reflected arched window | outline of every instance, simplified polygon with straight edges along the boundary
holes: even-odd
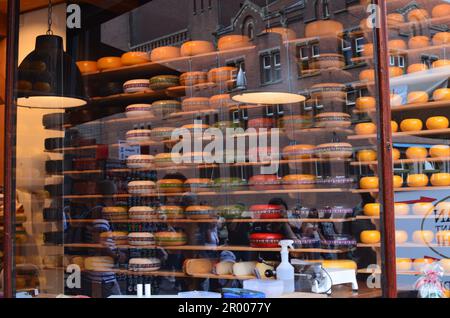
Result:
[[[328,18],[330,15],[329,7],[329,3],[328,0],[322,0],[322,18]]]
[[[255,33],[255,26],[253,17],[250,17],[246,18],[244,23],[243,26],[242,34],[245,35],[246,35],[252,40],[254,39]]]
[[[314,18],[317,19],[322,18],[320,19],[325,19],[330,17],[329,1],[327,0],[316,0],[314,3]]]

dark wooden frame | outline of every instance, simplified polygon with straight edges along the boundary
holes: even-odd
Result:
[[[381,215],[383,236],[382,247],[382,285],[384,297],[396,298],[397,292],[395,229],[393,179],[392,142],[390,100],[388,50],[387,45],[388,41],[386,11],[386,0],[373,0],[374,4],[378,5],[380,28],[374,28],[374,42],[376,49],[375,59],[377,96],[379,101],[378,132],[379,146],[380,186],[380,199],[383,204],[383,210]],[[5,234],[4,245],[4,296],[9,299],[15,296],[15,288],[14,240],[15,234],[15,175],[16,133],[17,107],[15,97],[15,89],[18,53],[18,40],[20,0],[8,0],[8,22],[6,88],[5,109],[5,142],[4,209],[4,230]]]

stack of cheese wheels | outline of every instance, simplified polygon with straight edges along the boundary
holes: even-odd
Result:
[[[181,232],[157,232],[156,234],[155,232],[155,237],[157,245],[162,246],[181,246],[186,244],[187,242],[187,238],[185,233]]]
[[[188,275],[193,275],[210,274],[213,272],[214,264],[216,262],[210,259],[186,259],[183,264],[183,271]]]
[[[249,46],[251,43],[249,37],[244,35],[227,35],[221,37],[218,42],[218,50],[220,51],[224,51],[228,50],[237,49]]]
[[[155,239],[153,234],[152,233],[142,232],[136,232],[134,233],[129,233],[128,236],[128,244],[132,246],[148,246],[155,245]]]
[[[113,207],[104,207],[102,210],[102,217],[108,220],[119,220],[126,219],[128,216],[128,209],[124,207],[117,207],[111,206]]]
[[[196,205],[194,206],[190,206],[185,209],[185,216],[190,219],[210,219],[215,217],[216,215],[215,210],[213,207],[209,206],[200,205]]]
[[[160,206],[157,210],[157,212],[160,218],[165,219],[182,219],[185,217],[184,213],[184,209],[180,206],[170,205],[166,205],[168,206]]]
[[[126,134],[126,138],[127,142],[133,143],[136,142],[142,142],[149,141],[151,136],[151,130],[147,129],[140,129],[138,130],[132,130],[127,132]]]
[[[129,218],[133,220],[142,220],[149,219],[153,218],[157,216],[157,214],[154,208],[147,206],[136,206],[130,208],[128,214],[129,212]]]
[[[228,66],[224,66],[224,67],[215,68],[210,70],[208,73],[208,81],[211,82],[218,83],[222,83],[233,80],[237,73],[238,69],[235,67]]]
[[[190,42],[185,42],[181,47],[181,56],[194,56],[202,54],[210,53],[215,51],[214,46],[211,42],[205,41],[188,41]]]
[[[155,182],[146,180],[147,181],[132,181],[128,183],[128,192],[129,194],[138,195],[144,195],[151,194],[155,192],[155,186],[156,188]]]
[[[160,153],[155,156],[154,162],[156,166],[161,168],[166,167],[171,167],[176,166],[177,162],[181,162],[181,158],[180,154],[174,153]]]
[[[97,62],[97,67],[99,70],[103,70],[119,68],[123,66],[122,61],[120,57],[106,57],[99,59]]]
[[[117,245],[126,245],[128,242],[128,232],[114,231],[107,231],[109,232],[104,232],[100,234],[100,242],[108,244],[106,243],[112,242]]]
[[[172,87],[179,86],[180,82],[179,81],[179,77],[174,75],[158,75],[160,76],[155,76],[151,78],[149,83],[151,89],[156,90],[166,89]]]
[[[165,193],[179,193],[183,192],[184,186],[184,181],[180,179],[176,179],[168,178],[166,179],[162,179],[158,181],[157,182],[157,186],[159,191]]]
[[[152,130],[151,129],[150,135],[151,139],[157,141],[161,141],[170,140],[173,132],[176,128],[172,127],[158,127]]]
[[[417,8],[419,9],[414,9],[409,12],[407,16],[409,22],[422,22],[430,17],[427,10],[425,9]]]
[[[341,159],[350,158],[353,154],[353,147],[352,145],[348,143],[337,142],[335,143],[330,143],[318,145],[315,150],[315,156],[319,158],[328,158]]]
[[[174,100],[161,100],[153,103],[151,108],[154,115],[160,118],[163,118],[168,116],[174,113],[180,112],[182,108],[182,104],[178,101]]]
[[[97,72],[98,71],[97,62],[95,61],[78,61],[76,63],[79,69],[82,74],[89,73]]]
[[[215,95],[210,98],[209,100],[209,104],[212,109],[230,108],[231,107],[236,106],[236,102],[234,102],[231,98],[230,94],[218,94],[220,95]]]
[[[411,37],[408,43],[408,47],[411,49],[421,49],[429,47],[430,41],[429,37],[427,36],[420,35],[418,36]]]
[[[131,258],[129,261],[128,268],[130,271],[137,272],[151,272],[159,270],[161,266],[161,261],[157,258]]]
[[[316,145],[304,144],[301,144],[297,145],[293,145],[287,146],[283,149],[282,153],[284,158],[288,160],[309,159],[313,157],[314,151],[316,147],[314,146]]]
[[[122,55],[121,60],[123,65],[128,66],[146,63],[150,61],[150,58],[147,52],[127,52]]]
[[[148,91],[150,87],[150,82],[146,79],[136,79],[134,80],[130,80],[124,83],[123,88],[125,93],[132,93],[143,92]]]
[[[180,77],[180,84],[183,86],[192,86],[198,84],[206,83],[208,79],[208,76],[206,72],[185,72],[187,73],[183,73]]]
[[[84,263],[84,267],[86,270],[93,271],[101,271],[110,270],[114,268],[115,263],[113,258],[108,256],[96,256],[94,257],[89,257],[85,258]]]
[[[314,175],[300,174],[293,174],[283,177],[282,182],[284,188],[289,190],[290,189],[309,189],[313,188],[316,182],[316,176]]]
[[[193,97],[189,98],[183,99],[182,106],[183,111],[187,112],[191,112],[196,111],[205,110],[210,108],[209,99],[205,97]]]
[[[184,184],[187,191],[194,192],[210,192],[213,186],[213,182],[211,179],[205,178],[190,178],[192,179],[187,179]]]
[[[129,118],[133,118],[148,117],[152,115],[151,109],[152,105],[150,104],[133,104],[126,107],[126,116]]]
[[[151,53],[151,61],[153,62],[157,62],[166,60],[180,58],[181,54],[180,48],[176,47],[168,46],[162,46],[164,47],[159,47],[152,50]]]

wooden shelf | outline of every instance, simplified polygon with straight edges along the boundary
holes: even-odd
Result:
[[[394,217],[397,220],[421,220],[425,217],[421,215],[398,215]],[[380,217],[378,216],[368,216],[363,215],[355,217],[358,220],[380,220]]]
[[[445,190],[450,191],[450,187],[434,187],[431,186],[427,187],[411,187],[395,188],[394,191],[397,192],[404,192],[423,191],[436,191]],[[379,189],[357,189],[350,192],[355,193],[375,193],[379,192]]]
[[[394,164],[398,165],[401,164],[411,164],[431,162],[443,162],[450,161],[450,157],[438,157],[436,158],[415,159],[404,159],[396,160],[395,159]],[[355,166],[374,165],[378,165],[378,161],[355,161],[350,163],[350,165]]]
[[[156,249],[160,248],[165,250],[186,251],[231,251],[254,252],[280,252],[282,248],[256,248],[245,246],[204,246],[196,245],[188,246],[190,245],[178,246],[157,246],[153,245],[149,246],[141,246],[121,245],[116,246],[121,249]],[[290,252],[301,253],[323,253],[336,254],[345,253],[348,251],[345,249],[332,249],[310,248],[296,248],[294,249],[290,249]],[[102,249],[106,247],[101,244],[65,244],[64,247],[67,248],[93,248]]]
[[[437,248],[450,248],[450,246],[443,246],[436,244],[425,244],[409,243],[405,243],[403,244],[396,244],[396,247],[399,248],[426,248],[430,247]],[[381,246],[381,244],[380,243],[374,244],[368,244],[358,243],[358,247],[363,248],[380,248]]]
[[[154,91],[149,89],[149,91],[133,93],[126,93],[114,95],[103,97],[94,97],[90,99],[90,106],[95,106],[99,104],[103,104],[107,103],[109,104],[126,103],[131,104],[139,102],[145,102],[147,103],[163,99],[167,99],[167,96],[164,90]]]
[[[145,78],[149,78],[153,76],[169,74],[178,74],[181,72],[191,71],[189,62],[195,60],[207,62],[216,63],[218,58],[222,57],[227,59],[238,53],[255,50],[256,46],[247,46],[249,47],[240,48],[224,51],[217,51],[209,53],[186,57],[182,57],[155,62],[150,62],[137,65],[120,67],[120,68],[106,70],[83,74],[83,79],[96,80],[103,78],[113,79],[126,79],[143,77]]]
[[[139,220],[135,219],[113,220],[107,222],[112,223],[127,223],[131,224],[150,223],[168,223],[172,224],[193,223],[287,223],[291,222],[324,223],[339,223],[352,222],[356,220],[356,218],[340,219],[319,219],[315,218],[307,219],[292,218],[288,219],[256,219],[252,218],[242,219],[217,219],[201,219],[197,220],[193,219],[165,219],[150,218],[148,219],[141,219]],[[92,223],[97,220],[91,219],[73,219],[68,221],[68,223],[77,224],[77,223],[81,224]]]
[[[395,106],[391,107],[391,111],[394,112],[410,111],[421,110],[437,109],[442,108],[446,108],[450,107],[450,101],[429,101],[431,102],[424,103],[404,104],[406,105]],[[355,109],[354,112],[355,113],[359,114],[366,113],[372,114],[376,112],[376,110],[359,110]]]
[[[335,188],[315,188],[313,189],[297,189],[293,190],[289,189],[273,190],[257,191],[247,190],[237,191],[209,192],[200,192],[194,193],[199,196],[204,196],[239,195],[253,195],[276,194],[291,194],[314,193],[351,193],[356,190],[349,189]],[[91,195],[65,195],[64,198],[67,199],[100,199],[104,198],[119,199],[126,199],[134,197],[174,197],[187,195],[190,192],[184,192],[182,193],[157,193],[141,195],[122,194],[112,195],[103,195],[99,194]]]
[[[392,134],[393,138],[397,138],[413,136],[418,136],[416,137],[425,136],[430,136],[449,135],[450,133],[450,128],[446,128],[448,129],[425,130],[410,132],[400,132],[394,133]],[[372,139],[377,138],[377,134],[372,134],[368,135],[354,135],[348,136],[349,141],[350,140],[359,140]]]
[[[397,275],[410,276],[417,276],[423,274],[419,271],[397,271],[396,273]],[[357,272],[361,274],[381,274],[381,270],[379,270],[364,268],[366,269],[358,269]],[[445,278],[446,277],[450,276],[450,273],[444,273]]]

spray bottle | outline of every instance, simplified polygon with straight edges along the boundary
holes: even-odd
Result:
[[[281,247],[281,257],[282,263],[276,268],[276,272],[277,280],[283,281],[284,289],[283,294],[292,293],[295,291],[294,271],[294,267],[290,264],[289,259],[289,252],[288,247],[293,248],[293,240],[282,240],[278,243]]]

